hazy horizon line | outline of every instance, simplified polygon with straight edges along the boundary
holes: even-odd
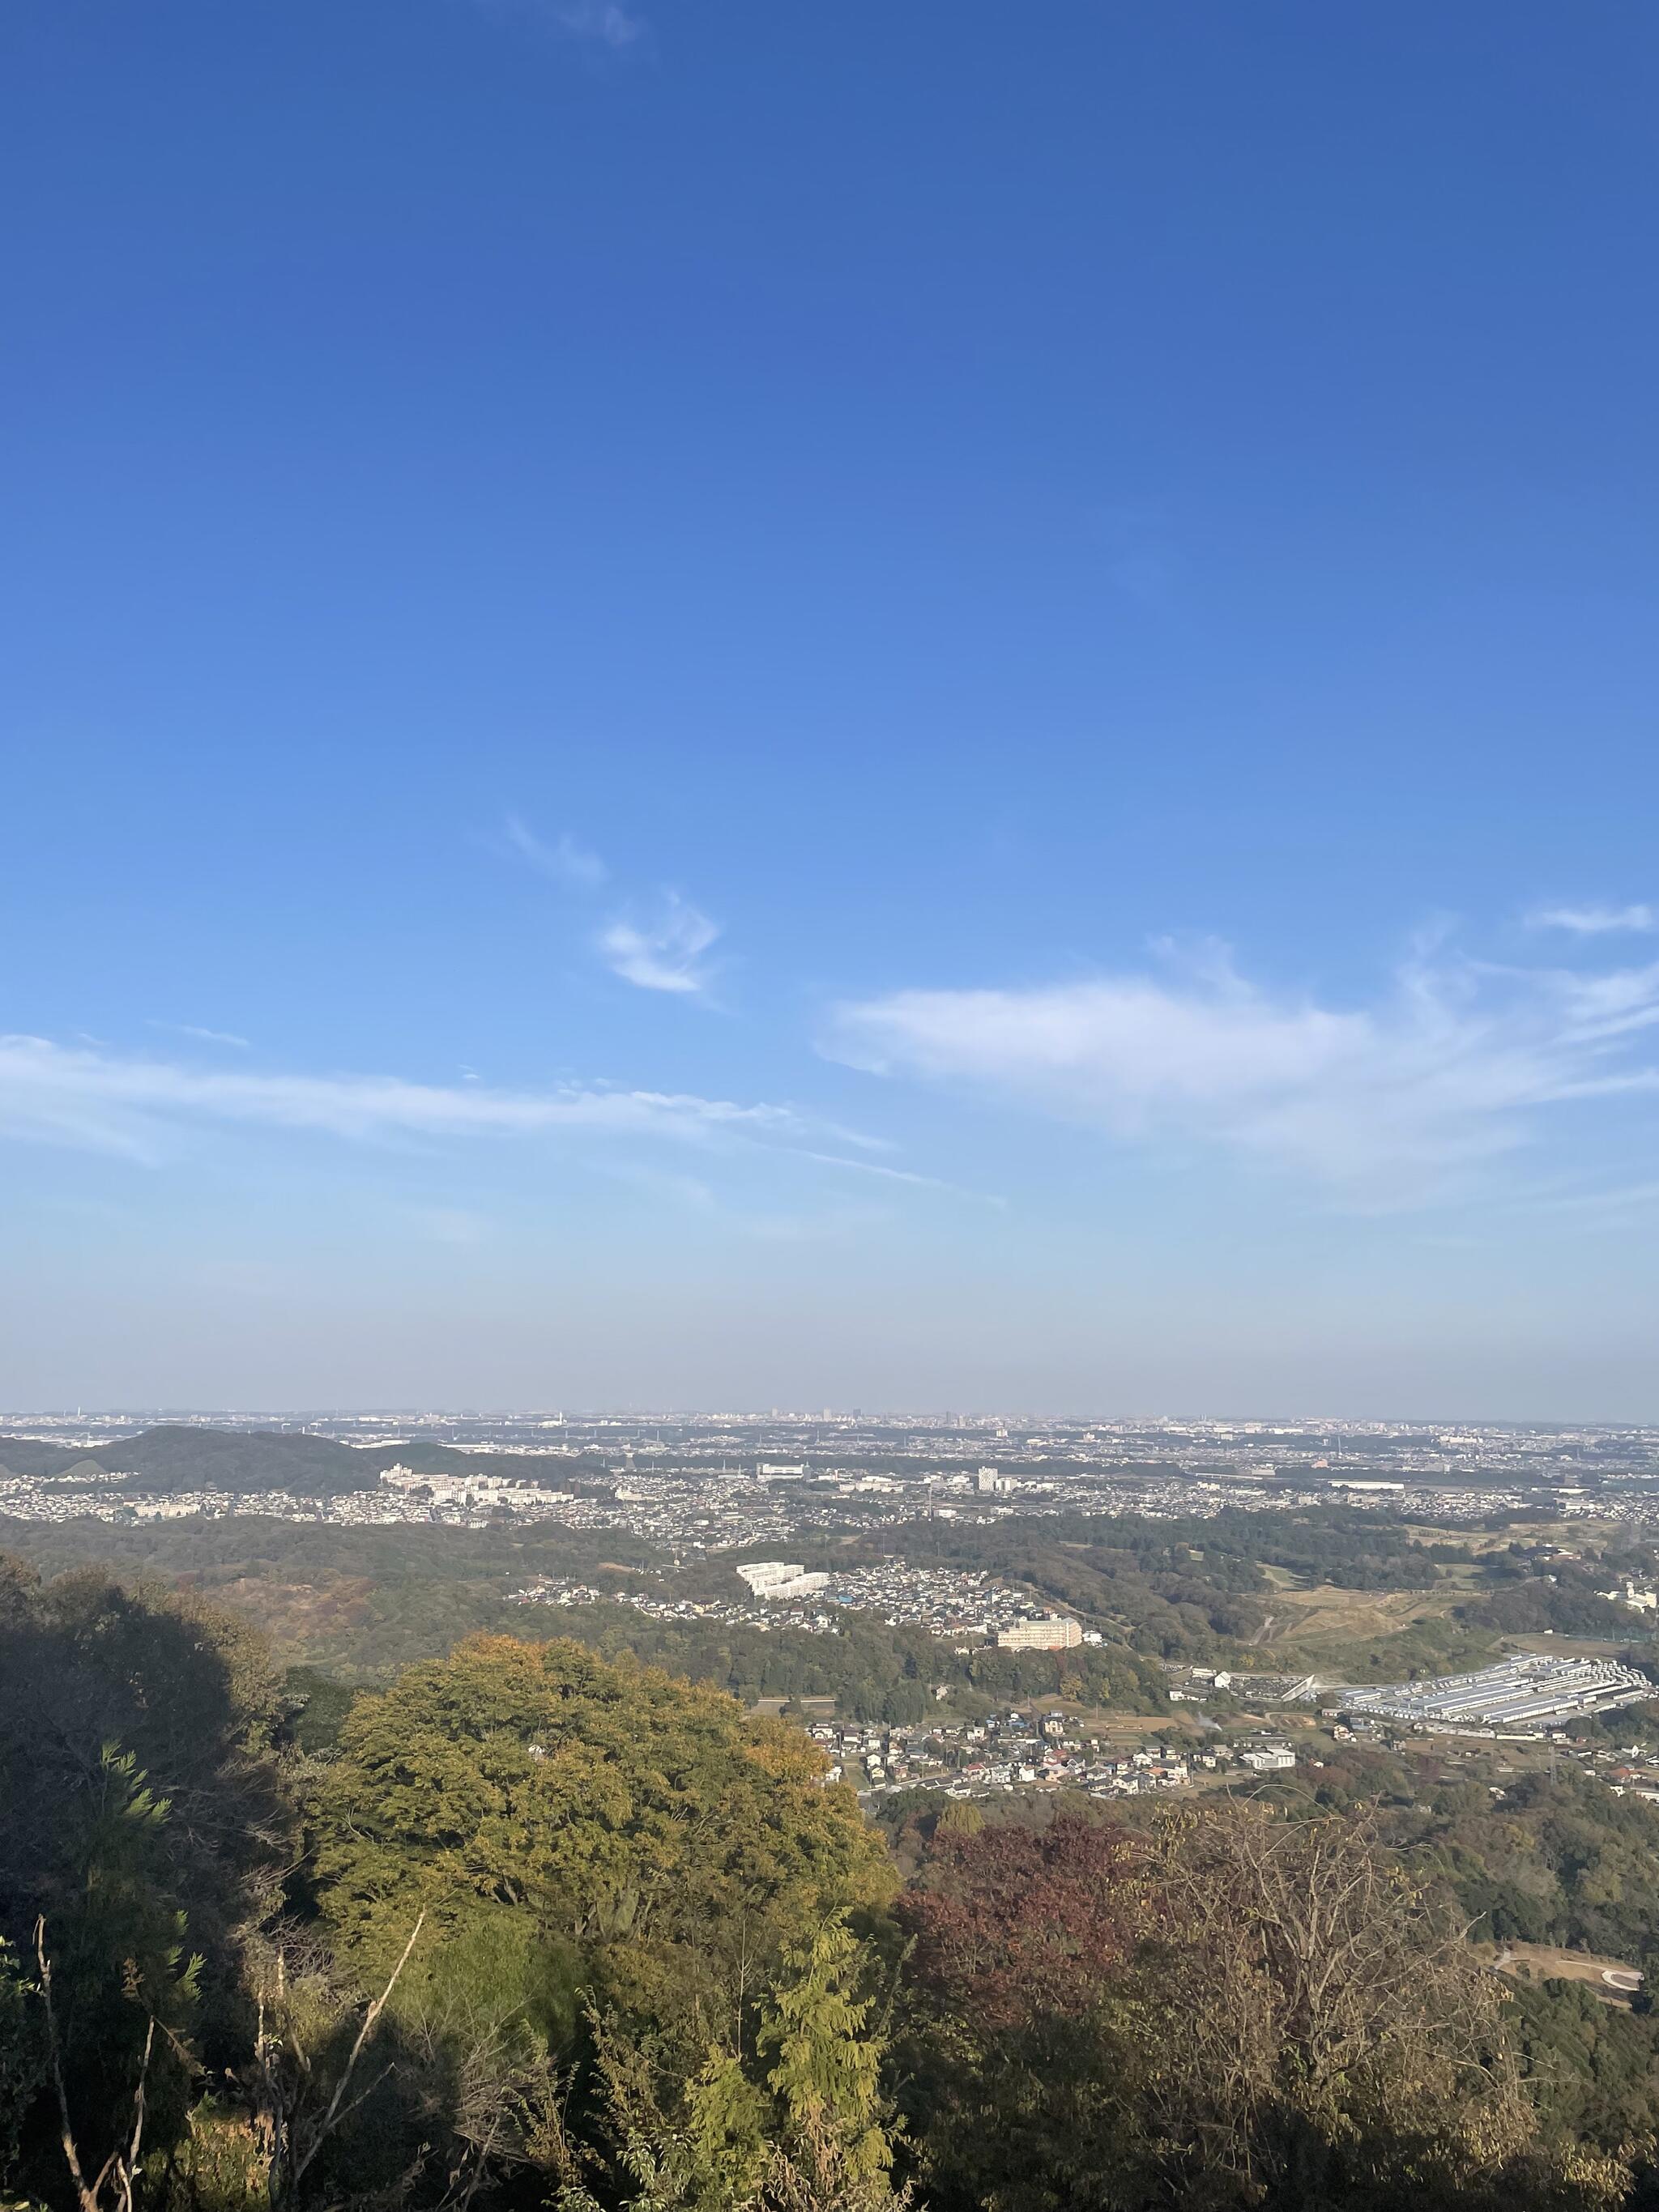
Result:
[[[994,1412],[908,1407],[629,1407],[615,1405],[592,1407],[213,1407],[194,1406],[33,1407],[0,1412],[0,1422],[96,1420],[275,1421],[428,1420],[564,1424],[612,1419],[649,1421],[734,1419],[806,1423],[848,1420],[1023,1425],[1065,1424],[1143,1426],[1162,1422],[1221,1425],[1434,1428],[1468,1426],[1544,1431],[1560,1429],[1643,1430],[1659,1427],[1659,1413],[1646,1419],[1559,1415],[1545,1419],[1468,1413],[1411,1415],[1176,1411],[1114,1413],[1068,1410]]]

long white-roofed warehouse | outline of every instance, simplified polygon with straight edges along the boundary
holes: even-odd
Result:
[[[1636,1668],[1608,1661],[1523,1655],[1514,1656],[1475,1673],[1374,1688],[1352,1688],[1340,1692],[1343,1705],[1350,1714],[1376,1716],[1440,1732],[1538,1731],[1549,1723],[1659,1697],[1659,1686]]]

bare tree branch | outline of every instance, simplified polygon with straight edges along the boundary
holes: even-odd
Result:
[[[294,2161],[289,2178],[289,2188],[296,2186],[341,2116],[342,2101],[362,2051],[374,2030],[414,1948],[423,1925],[424,1911],[417,1917],[404,1950],[382,1992],[369,2005],[328,2106],[304,2153]]]
[[[113,2178],[116,2203],[126,2212],[132,2212],[135,2179],[140,2155],[147,2109],[147,2081],[157,2024],[154,2014],[149,2015],[137,2082],[133,2092],[133,2125],[125,2154],[118,2145],[112,2150],[92,2184],[88,2186],[76,2144],[62,2062],[61,2046],[52,1989],[52,1970],[46,1946],[46,1919],[40,1915],[35,1925],[35,1951],[46,2026],[48,2056],[60,2120],[60,2142],[82,2212],[104,2212],[103,2196],[106,2185]]]

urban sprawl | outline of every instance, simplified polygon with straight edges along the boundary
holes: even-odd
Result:
[[[878,1538],[884,1523],[1074,1515],[1201,1518],[1228,1510],[1267,1514],[1336,1503],[1451,1528],[1507,1514],[1623,1522],[1634,1538],[1659,1525],[1659,1431],[1279,1421],[1081,1421],[871,1416],[828,1413],[769,1415],[326,1415],[307,1419],[241,1414],[0,1415],[7,1432],[88,1455],[43,1475],[0,1471],[0,1516],[21,1521],[141,1522],[252,1515],[344,1525],[555,1523],[577,1530],[619,1530],[653,1544],[666,1571],[744,1551],[720,1594],[691,1595],[641,1572],[635,1588],[544,1575],[503,1592],[509,1603],[556,1612],[611,1604],[653,1618],[836,1636],[851,1613],[926,1631],[956,1650],[1062,1651],[1104,1641],[1099,1629],[995,1574],[890,1559],[810,1569],[788,1547]],[[1626,1754],[1569,1741],[1569,1724],[1653,1696],[1647,1675],[1612,1660],[1521,1653],[1474,1674],[1382,1686],[1167,1664],[1170,1698],[1200,1740],[1119,1744],[1061,1707],[872,1726],[808,1717],[836,1773],[871,1793],[932,1788],[956,1796],[1066,1786],[1108,1798],[1322,1764],[1297,1731],[1322,1726],[1329,1741],[1396,1742],[1409,1734],[1564,1746],[1612,1787],[1659,1797],[1659,1780]],[[155,1422],[281,1437],[311,1437],[378,1454],[359,1483],[300,1488],[166,1486],[119,1465],[118,1438]],[[1605,1595],[1637,1613],[1659,1608],[1655,1590],[1630,1584]],[[434,1445],[450,1465],[422,1467]]]
[[[754,1540],[870,1527],[922,1514],[978,1522],[1018,1515],[1133,1513],[1158,1517],[1299,1508],[1334,1500],[1449,1524],[1545,1505],[1557,1519],[1589,1516],[1659,1525],[1659,1430],[1370,1424],[1328,1421],[1022,1421],[967,1416],[759,1415],[320,1415],[308,1419],[239,1413],[149,1413],[0,1414],[4,1431],[95,1451],[148,1423],[164,1422],[269,1434],[314,1436],[357,1448],[433,1444],[479,1457],[479,1471],[419,1474],[395,1466],[359,1488],[317,1492],[154,1489],[120,1468],[36,1478],[0,1474],[0,1514],[23,1519],[101,1518],[116,1521],[254,1513],[349,1524],[432,1522],[477,1526],[503,1516],[557,1520],[576,1528],[619,1528],[690,1555]],[[514,1474],[514,1459],[535,1459],[536,1472]]]

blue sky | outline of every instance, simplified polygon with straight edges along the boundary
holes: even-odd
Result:
[[[0,182],[10,216],[3,355],[4,1008],[0,1011],[0,1404],[890,1406],[1659,1419],[1659,929],[1655,226],[1659,21],[1625,4],[1238,4],[779,6],[776,0],[13,0],[0,22]]]

